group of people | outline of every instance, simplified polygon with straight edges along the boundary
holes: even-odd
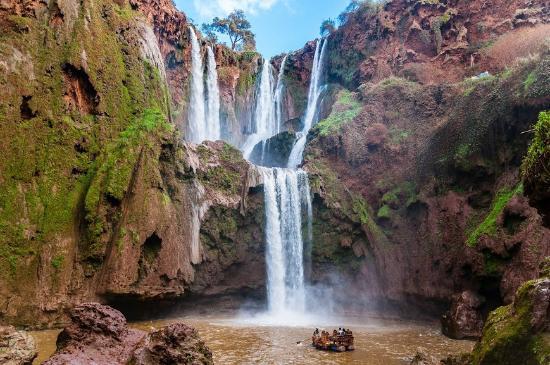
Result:
[[[333,335],[343,336],[348,335],[352,335],[352,331],[348,329],[343,328],[339,328],[338,331],[334,330],[333,333]]]
[[[351,335],[353,334],[351,330],[343,328],[339,328],[337,332],[337,330],[333,330],[333,336],[342,336]],[[329,336],[329,332],[323,330],[320,333],[318,328],[316,328],[313,334],[314,337],[316,337],[320,335],[322,337],[327,337]]]

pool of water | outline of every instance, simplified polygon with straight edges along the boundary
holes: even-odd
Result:
[[[474,343],[470,341],[458,341],[449,339],[441,334],[438,323],[427,323],[398,320],[353,317],[340,319],[331,321],[331,325],[316,325],[279,326],[263,321],[257,321],[251,317],[236,318],[209,316],[190,316],[175,319],[132,323],[132,327],[139,328],[147,331],[180,321],[195,327],[202,338],[213,352],[215,363],[220,364],[354,364],[379,365],[398,365],[407,364],[419,347],[423,348],[436,357],[444,357],[448,355],[471,351]],[[351,329],[354,333],[356,351],[341,353],[321,352],[311,347],[311,335],[315,327],[331,330],[341,326]],[[31,332],[35,338],[40,353],[34,364],[39,364],[50,356],[55,350],[55,341],[59,332],[58,330]]]

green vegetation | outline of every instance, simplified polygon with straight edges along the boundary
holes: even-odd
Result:
[[[146,135],[157,126],[157,119],[167,111],[167,91],[158,69],[143,59],[135,40],[142,28],[137,26],[136,13],[128,4],[121,6],[112,1],[100,0],[85,4],[86,10],[66,15],[62,28],[30,18],[14,17],[10,21],[18,26],[7,26],[0,36],[0,58],[9,60],[16,50],[23,55],[14,72],[0,76],[0,138],[6,142],[0,169],[0,228],[4,234],[0,237],[0,269],[16,275],[19,283],[34,282],[38,264],[38,255],[44,246],[57,247],[50,265],[59,270],[68,258],[58,253],[67,251],[66,245],[76,244],[64,238],[72,237],[82,209],[86,216],[94,218],[86,226],[95,238],[105,230],[102,203],[105,198],[120,199],[124,194],[124,185],[132,171],[131,161],[139,149],[137,141],[145,143]],[[112,211],[111,218],[116,219],[121,213]],[[87,245],[86,237],[81,237],[83,246]]]
[[[341,127],[351,121],[359,115],[362,109],[362,104],[357,99],[357,95],[347,90],[341,90],[337,95],[337,99],[332,108],[332,111],[329,117],[319,122],[315,127],[321,136],[327,136],[340,130]]]
[[[353,210],[358,217],[361,224],[365,225],[376,240],[380,243],[384,244],[388,244],[389,242],[386,236],[379,226],[376,223],[369,212],[369,208],[368,204],[365,200],[360,197],[356,196],[353,200]]]
[[[497,220],[510,200],[515,196],[523,193],[523,185],[519,184],[516,188],[512,190],[504,189],[498,192],[495,198],[490,212],[484,220],[469,236],[466,242],[468,246],[473,247],[476,245],[481,236],[486,235],[490,236],[495,234],[497,231]]]
[[[399,145],[405,141],[410,137],[411,133],[411,132],[406,130],[400,129],[394,126],[392,126],[389,131],[389,136],[391,143],[395,145]]]
[[[85,204],[86,220],[88,224],[89,239],[93,245],[97,245],[101,235],[105,230],[105,222],[99,208],[105,199],[121,202],[129,188],[138,160],[144,149],[149,135],[171,131],[174,127],[166,122],[166,117],[159,109],[146,109],[141,117],[136,118],[119,136],[116,140],[107,146],[105,153],[96,163],[90,171],[90,185],[85,198]]]
[[[336,22],[332,19],[327,19],[322,22],[320,29],[320,36],[325,37],[333,33],[336,29]]]
[[[250,91],[255,84],[256,82],[256,74],[251,72],[252,71],[241,71],[239,78],[237,82],[237,94],[241,96],[246,94],[249,89]]]
[[[251,25],[242,10],[235,10],[226,17],[221,19],[217,17],[213,19],[212,23],[202,25],[203,30],[211,40],[216,40],[215,33],[223,34],[228,36],[230,40],[232,50],[251,51],[255,50],[256,46],[255,41],[255,36],[250,29],[251,29]]]
[[[530,73],[529,73],[527,77],[524,82],[524,86],[526,91],[528,91],[536,81],[536,75],[534,71]]]
[[[391,219],[391,210],[389,206],[388,205],[384,205],[378,210],[377,217],[379,219]]]
[[[550,359],[550,347],[545,334],[535,332],[531,323],[534,309],[534,300],[541,300],[536,298],[538,292],[545,290],[543,283],[546,279],[542,279],[529,281],[520,287],[516,294],[513,304],[501,307],[490,313],[489,317],[484,327],[482,339],[476,344],[472,356],[474,365],[487,365],[491,364],[512,365],[518,364],[533,365],[540,365],[547,364]]]
[[[531,177],[535,178],[539,177],[543,181],[550,181],[550,175],[544,167],[544,161],[543,157],[548,155],[550,151],[550,111],[544,111],[539,114],[538,121],[534,128],[534,138],[529,148],[527,156],[523,162],[522,171],[524,177]]]
[[[388,205],[394,209],[398,209],[402,207],[406,208],[415,203],[418,199],[416,192],[416,186],[414,182],[407,181],[401,184],[393,189],[389,191],[384,194],[381,201],[382,205]]]
[[[63,255],[56,255],[56,256],[52,258],[51,263],[52,267],[56,270],[60,270],[63,265],[65,259]]]

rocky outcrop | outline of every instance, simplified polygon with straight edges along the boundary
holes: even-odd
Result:
[[[23,331],[17,331],[13,326],[7,326],[5,327],[0,327],[0,363],[7,365],[31,365],[38,354],[34,340],[32,336]]]
[[[491,313],[483,330],[483,335],[480,342],[476,346],[472,355],[472,365],[484,365],[495,364],[510,365],[514,364],[539,365],[547,364],[550,359],[550,346],[547,339],[550,334],[550,277],[544,277],[537,280],[529,281],[519,289],[513,303],[507,306],[499,308]]]
[[[296,133],[285,131],[265,141],[265,143],[259,143],[253,150],[250,157],[250,161],[259,166],[282,167],[287,167],[288,160],[296,139]]]
[[[527,48],[537,48],[548,29],[549,16],[545,0],[494,0],[481,2],[441,1],[424,1],[394,0],[381,5],[369,2],[359,5],[357,10],[340,15],[345,24],[329,36],[329,66],[331,78],[346,86],[357,86],[366,81],[378,81],[394,75],[398,75],[427,84],[461,80],[466,76],[489,70],[494,73],[496,67],[502,69],[503,65],[497,65],[498,61],[506,63],[506,59],[485,49],[486,43],[496,36],[511,32],[516,37],[510,37],[506,44],[516,42]],[[533,27],[540,25],[539,35],[521,31],[522,27]]]
[[[192,328],[183,324],[173,324],[149,334],[145,337],[134,352],[129,362],[130,364],[141,365],[170,364],[194,364],[213,365],[212,353],[199,337],[197,332]]]
[[[119,364],[126,364],[134,349],[142,338],[146,336],[146,332],[128,328],[125,317],[120,312],[109,307],[93,303],[81,305],[71,310],[70,316],[71,322],[59,335],[56,343],[57,349],[56,353],[44,363],[48,365],[76,363]]]
[[[447,336],[454,339],[476,339],[480,337],[483,326],[483,317],[480,311],[484,300],[475,293],[469,291],[465,291],[460,294],[453,296],[450,311],[445,314],[442,318],[442,332]]]
[[[123,315],[119,312],[109,307],[94,303],[80,305],[70,311],[71,323],[58,336],[56,353],[43,364],[47,365],[77,363],[82,364],[86,363],[103,364],[161,364],[165,363],[176,364],[213,364],[211,352],[199,338],[197,332],[192,328],[180,323],[174,324],[148,334],[143,331],[129,328]]]

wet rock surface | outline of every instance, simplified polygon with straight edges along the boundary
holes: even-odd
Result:
[[[196,330],[184,324],[173,324],[159,330],[150,333],[139,343],[130,360],[129,364],[142,365],[169,364],[196,364],[213,365],[212,354],[204,342],[200,339]]]
[[[31,365],[34,359],[37,355],[37,351],[35,342],[31,335],[23,331],[17,331],[13,326],[0,326],[0,364],[9,365]]]
[[[441,318],[443,334],[454,339],[478,339],[481,335],[483,324],[483,318],[480,310],[484,301],[484,299],[475,293],[470,291],[466,291],[454,296],[452,302],[450,311]]]
[[[48,365],[60,364],[150,364],[213,364],[211,352],[199,338],[197,332],[192,328],[180,323],[174,324],[150,333],[143,331],[129,328],[125,318],[120,312],[110,307],[94,303],[88,303],[76,307],[70,312],[71,322],[59,335],[57,341],[57,352],[44,363]]]
[[[76,306],[70,313],[71,323],[59,334],[56,345],[57,349],[56,353],[44,363],[48,365],[77,363],[116,364],[125,364],[141,339],[146,336],[145,332],[128,328],[125,317],[118,311],[109,307],[94,303]]]
[[[484,327],[482,338],[474,349],[472,356],[474,365],[490,365],[494,364],[507,365],[517,364],[536,365],[548,364],[550,360],[550,345],[547,340],[550,335],[550,277],[544,277],[526,283],[518,290],[512,304],[497,309],[491,313]]]

